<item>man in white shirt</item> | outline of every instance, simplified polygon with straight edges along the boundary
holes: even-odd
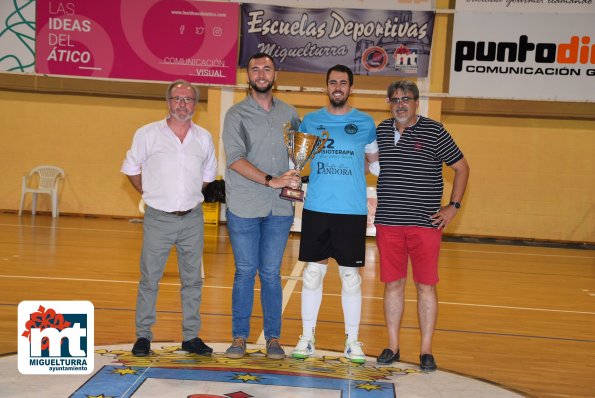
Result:
[[[134,188],[141,193],[146,206],[143,227],[143,244],[140,262],[141,277],[139,283],[136,310],[136,341],[131,352],[136,356],[146,356],[150,354],[150,342],[153,337],[151,329],[156,319],[155,307],[159,282],[162,277],[167,259],[172,247],[176,246],[181,285],[181,295],[183,319],[182,324],[182,350],[201,355],[209,355],[214,351],[197,336],[201,326],[199,310],[202,292],[201,263],[204,241],[204,222],[202,208],[203,197],[202,189],[216,177],[217,166],[212,135],[206,130],[192,122],[199,96],[198,89],[185,80],[177,80],[169,85],[166,93],[169,115],[163,120],[147,124],[136,131],[131,147],[120,171],[127,175]]]

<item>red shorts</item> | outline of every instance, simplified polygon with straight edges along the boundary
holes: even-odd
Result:
[[[442,230],[411,226],[389,226],[376,224],[376,240],[380,257],[380,280],[385,283],[392,282],[407,277],[408,258],[411,258],[413,277],[414,281],[420,283],[428,285],[436,285],[438,281],[438,260],[441,242]]]

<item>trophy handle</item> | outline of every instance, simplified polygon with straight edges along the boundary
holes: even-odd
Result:
[[[329,138],[329,134],[328,131],[323,131],[321,134],[321,140],[318,142],[316,150],[311,154],[312,157],[317,154],[324,149],[324,147],[326,143]]]
[[[291,128],[291,124],[289,121],[283,124],[283,130],[284,142],[287,149],[290,154],[293,150],[292,139],[291,141],[290,136],[292,132]]]

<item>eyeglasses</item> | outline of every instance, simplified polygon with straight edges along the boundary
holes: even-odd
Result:
[[[402,102],[404,104],[408,104],[410,101],[415,100],[416,100],[416,98],[406,96],[399,98],[398,97],[390,98],[389,97],[388,101],[393,104],[398,104]]]
[[[196,100],[196,98],[190,97],[176,96],[174,97],[169,97],[169,99],[174,101],[178,103],[184,102],[186,104],[194,103]]]

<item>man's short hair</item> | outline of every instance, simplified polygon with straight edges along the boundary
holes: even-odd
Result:
[[[195,101],[198,102],[199,100],[199,90],[198,88],[187,81],[182,79],[178,79],[168,85],[166,93],[166,100],[169,100],[171,97],[171,91],[178,85],[191,88],[194,92]]]
[[[353,79],[353,74],[352,70],[348,67],[344,65],[340,64],[338,64],[328,69],[326,76],[326,83],[328,84],[329,79],[329,75],[334,71],[338,72],[347,73],[348,75],[349,81],[349,85],[352,86],[354,78]]]
[[[271,62],[275,70],[276,70],[276,67],[275,62],[272,56],[268,54],[263,52],[260,52],[253,55],[249,58],[247,63],[247,67],[249,67],[251,61],[255,59],[257,59],[268,58]]]
[[[391,98],[394,93],[399,90],[405,92],[405,93],[410,92],[412,93],[415,100],[419,99],[419,90],[415,82],[407,80],[398,80],[400,81],[395,81],[390,84],[387,89],[387,98]]]

